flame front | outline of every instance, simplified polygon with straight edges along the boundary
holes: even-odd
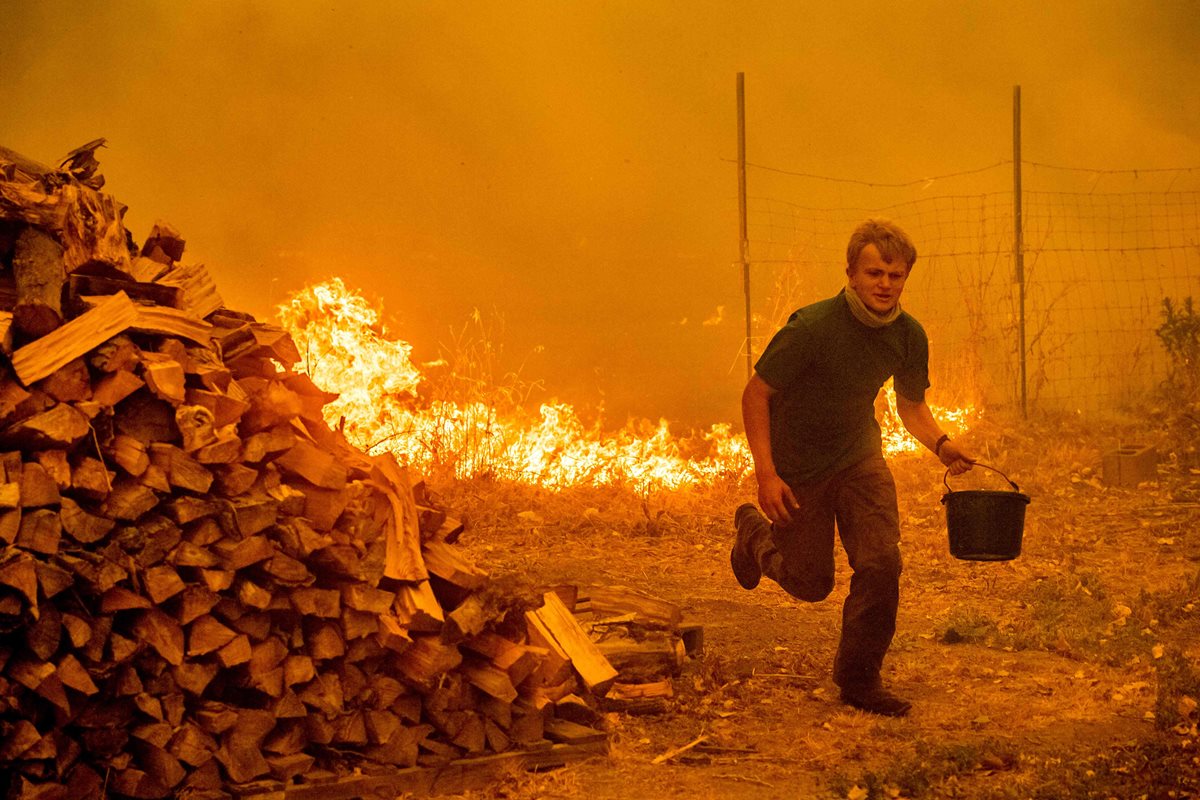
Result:
[[[339,395],[323,409],[329,425],[341,429],[351,443],[370,453],[388,451],[424,472],[448,472],[461,479],[486,476],[558,489],[586,485],[623,485],[641,492],[709,485],[721,480],[741,481],[752,473],[752,460],[745,438],[724,422],[694,436],[674,436],[667,422],[629,424],[615,433],[604,432],[598,424],[586,425],[568,403],[543,404],[534,419],[518,408],[503,409],[482,401],[431,400],[420,395],[425,375],[411,360],[412,345],[390,337],[376,309],[337,278],[303,289],[279,308],[280,323],[291,332],[302,356],[300,367],[323,390]],[[880,414],[887,454],[915,451],[919,445],[901,429],[891,397],[892,413]],[[970,409],[952,412],[937,410],[940,417],[960,429],[970,416]]]

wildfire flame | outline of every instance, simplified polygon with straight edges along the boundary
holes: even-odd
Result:
[[[460,479],[488,476],[559,489],[583,485],[625,485],[642,492],[708,485],[720,480],[740,480],[752,474],[752,462],[746,439],[724,422],[693,436],[674,436],[667,422],[631,424],[616,432],[604,432],[599,424],[585,425],[573,407],[564,403],[542,404],[535,419],[518,409],[502,409],[483,401],[432,400],[420,394],[426,375],[411,361],[412,345],[389,336],[376,308],[336,278],[300,290],[278,309],[281,324],[292,334],[302,356],[300,367],[322,389],[338,396],[323,409],[330,426],[340,427],[350,442],[369,453],[388,451],[425,473],[447,470]],[[900,427],[891,396],[891,413],[881,413],[885,451],[890,454],[916,450],[918,446]],[[938,416],[961,428],[970,416],[970,410],[941,411]]]

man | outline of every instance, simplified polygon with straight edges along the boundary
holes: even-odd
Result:
[[[882,219],[870,219],[853,231],[847,250],[848,285],[837,296],[798,309],[765,349],[744,391],[742,401],[744,424],[754,463],[760,511],[752,503],[740,506],[735,516],[737,537],[731,552],[731,566],[741,586],[752,590],[765,574],[796,598],[815,603],[827,597],[834,585],[834,523],[854,574],[843,609],[842,632],[833,670],[843,703],[874,713],[892,716],[906,715],[911,704],[884,688],[879,672],[895,631],[901,564],[896,486],[882,455],[881,432],[874,415],[874,400],[887,378],[894,378],[897,411],[906,429],[956,475],[969,470],[975,459],[943,432],[924,400],[928,385],[928,341],[921,325],[900,308],[899,300],[917,255],[914,245],[897,225]]]

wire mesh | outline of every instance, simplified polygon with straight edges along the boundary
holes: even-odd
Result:
[[[1029,175],[1069,169],[1027,163],[1023,194],[1026,390],[1030,409],[1089,412],[1131,406],[1151,399],[1168,374],[1167,356],[1155,332],[1163,322],[1163,299],[1200,298],[1200,193],[1193,187],[1200,170],[1110,171],[1068,171],[1068,179],[1031,181]],[[903,306],[925,326],[931,342],[931,378],[938,402],[992,406],[1020,404],[1019,287],[1015,278],[1013,191],[993,188],[1007,177],[993,167],[961,173],[979,186],[978,173],[992,170],[989,191],[930,193],[930,187],[949,189],[946,178],[888,186],[855,181],[833,193],[788,186],[781,176],[807,183],[832,180],[762,168],[758,177],[771,191],[750,197],[747,206],[754,308],[752,348],[756,354],[794,308],[834,294],[844,282],[845,247],[851,231],[866,217],[884,216],[902,225],[916,243],[919,256],[904,293]],[[804,204],[786,198],[790,195],[854,197],[851,203]],[[895,201],[898,190],[911,196]]]

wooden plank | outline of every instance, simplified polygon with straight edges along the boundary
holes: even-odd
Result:
[[[387,774],[350,776],[329,782],[263,786],[244,791],[235,786],[229,788],[239,800],[355,800],[368,797],[390,797],[408,793],[419,795],[459,794],[494,786],[498,780],[518,770],[544,770],[603,755],[608,751],[607,740],[580,744],[555,744],[548,747],[461,759],[430,767],[411,767],[389,770]]]
[[[591,585],[584,590],[593,612],[600,616],[618,616],[632,613],[636,622],[646,625],[671,629],[676,629],[681,625],[682,611],[678,605],[623,586]]]
[[[27,386],[43,378],[128,328],[137,319],[136,305],[123,293],[118,293],[94,308],[38,339],[16,350],[12,359],[13,367],[18,379]]]

